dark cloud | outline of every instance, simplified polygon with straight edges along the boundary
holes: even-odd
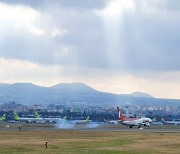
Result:
[[[171,15],[168,19],[162,16],[157,15],[145,16],[141,14],[136,13],[135,15],[131,16],[125,16],[125,22],[124,29],[126,32],[126,40],[124,46],[126,46],[126,57],[127,65],[135,69],[139,69],[162,70],[180,70],[180,61],[177,59],[180,55],[178,41],[180,38],[180,32],[178,28],[180,24],[180,21],[176,15],[177,14]]]
[[[48,40],[38,40],[38,39],[31,36],[31,38],[28,38],[23,35],[18,35],[18,39],[17,36],[8,36],[8,38],[5,38],[3,39],[1,47],[0,46],[1,52],[0,54],[2,57],[14,59],[28,60],[33,62],[40,63],[48,65],[53,64],[53,55],[52,48],[51,44],[48,43]]]
[[[14,1],[10,0],[2,0],[0,1],[7,4],[16,5],[25,5],[33,7],[37,8],[35,7],[39,7],[43,5],[45,1],[43,0],[12,0]]]
[[[169,11],[178,12],[180,11],[180,1],[178,0],[172,0],[174,1],[170,0],[167,0],[166,3],[166,7]]]
[[[17,0],[13,1],[3,1],[10,4],[24,4],[35,8],[38,7],[42,12],[48,14],[48,15],[55,26],[66,29],[70,32],[66,35],[55,38],[50,38],[34,36],[29,34],[19,33],[6,35],[1,42],[0,49],[0,56],[10,58],[22,59],[40,63],[47,65],[59,64],[64,65],[77,65],[93,68],[110,69],[114,71],[145,70],[180,70],[180,63],[179,59],[180,55],[179,49],[180,32],[179,28],[180,24],[178,7],[179,1],[166,1],[165,5],[156,6],[157,11],[142,13],[140,0],[137,5],[138,9],[133,13],[124,12],[121,24],[122,33],[118,31],[113,31],[120,36],[120,40],[115,40],[110,49],[106,50],[106,37],[102,20],[94,13],[94,9],[101,9],[104,7],[105,1],[100,1],[84,0],[71,0],[49,1],[45,0],[35,1],[20,1]],[[70,51],[64,52],[64,48],[69,48]],[[57,4],[55,8],[53,7]],[[113,35],[110,31],[109,33]]]
[[[21,5],[26,5],[30,6],[34,8],[40,8],[45,5],[58,5],[62,7],[68,8],[72,9],[70,8],[77,9],[88,9],[103,8],[105,5],[107,1],[108,0],[94,0],[96,1],[92,0],[1,0],[1,2],[14,5],[20,4]]]
[[[58,0],[55,2],[62,6],[69,8],[78,9],[80,8],[85,9],[89,9],[102,8],[104,7],[107,1],[108,0],[99,0],[93,1],[95,0]]]

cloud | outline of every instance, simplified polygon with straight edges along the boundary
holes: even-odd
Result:
[[[119,20],[121,15],[125,14],[123,13],[127,11],[132,11],[132,13],[135,9],[135,2],[132,0],[125,0],[127,1],[119,0],[114,0],[112,1],[108,1],[108,2],[105,7],[106,8],[104,8],[101,10],[97,10],[96,13],[100,16],[102,16],[102,18],[106,18],[109,20],[116,18],[114,19]]]
[[[55,0],[51,1],[47,0],[29,1],[15,0],[11,1],[13,0],[2,0],[0,1],[11,5],[23,5],[30,6],[34,8],[40,8],[46,5],[55,5],[59,7],[60,6],[67,8],[68,8],[72,9],[70,8],[85,9],[100,8],[104,7],[104,6],[108,0],[102,0],[104,1],[98,0],[94,1],[90,0],[85,0],[87,1],[81,0],[65,0],[67,1],[61,0]]]
[[[0,3],[1,13],[6,15],[0,17],[1,29],[0,33],[1,37],[0,41],[1,45],[0,47],[1,51],[0,56],[27,60],[48,65],[59,64],[85,66],[88,68],[95,68],[108,69],[112,71],[150,70],[164,71],[169,70],[179,70],[180,68],[178,57],[180,56],[178,43],[179,37],[179,27],[180,21],[178,20],[179,12],[174,3],[167,0],[149,1],[137,1],[129,0],[125,1],[119,0],[111,0],[113,1],[96,2],[99,4],[85,3],[80,0],[78,4],[74,3],[69,4],[63,1],[55,1],[51,4],[47,1],[42,1],[42,6],[37,5],[36,7],[29,2],[26,2],[26,5],[22,4],[18,0],[19,5],[11,5],[3,3]],[[63,51],[68,50],[69,55],[68,53]]]
[[[109,4],[103,9],[98,12],[104,25],[104,33],[106,37],[106,51],[110,58],[110,62],[113,68],[119,69],[134,70],[155,70],[159,71],[176,70],[180,69],[179,60],[178,62],[177,56],[180,56],[178,44],[180,30],[179,32],[178,28],[180,24],[179,15],[179,11],[173,11],[167,7],[170,1],[134,1],[130,0],[125,2],[126,5],[121,2],[123,1],[114,0],[116,1],[109,1]],[[116,16],[110,14],[108,10],[112,10],[114,9]],[[171,4],[177,5],[176,4],[171,1]]]
[[[0,78],[1,82],[5,83],[26,82],[30,82],[38,85],[45,86],[51,86],[60,83],[83,82],[89,85],[98,90],[120,94],[124,94],[131,93],[137,91],[141,91],[146,92],[156,97],[171,98],[178,98],[180,97],[179,93],[180,89],[180,72],[160,73],[153,73],[148,72],[136,75],[130,74],[108,74],[110,72],[97,69],[90,69],[86,71],[83,75],[79,75],[82,71],[80,67],[72,66],[68,66],[64,68],[64,66],[54,65],[47,66],[36,64],[26,61],[7,59],[0,58],[0,74],[1,74]]]
[[[6,74],[9,78],[1,80],[11,82],[24,80],[28,78],[29,82],[31,78],[35,83],[42,83],[40,79],[43,73],[42,81],[49,83],[83,81],[91,84],[95,86],[103,87],[110,91],[107,85],[112,84],[112,92],[121,93],[148,89],[148,86],[153,87],[147,91],[160,95],[160,89],[163,92],[161,87],[172,88],[172,92],[178,96],[177,92],[179,83],[180,62],[179,59],[180,55],[179,48],[180,32],[179,28],[180,22],[179,18],[180,14],[180,2],[177,0],[148,0],[144,1],[138,0],[111,0],[103,1],[99,0],[95,1],[87,0],[88,1],[80,0],[57,0],[51,1],[45,0],[33,1],[8,0],[0,2],[0,56],[2,65],[2,58],[5,64],[12,63],[17,66],[15,69],[11,64],[6,71],[4,64],[0,72]],[[48,75],[46,68],[49,72],[53,72],[54,76]],[[27,66],[27,70],[19,65]],[[11,74],[14,69],[16,74]],[[164,78],[159,74],[164,74]],[[168,86],[164,86],[167,81]],[[14,79],[10,78],[14,75]],[[59,81],[58,77],[62,78]],[[123,84],[127,82],[130,84]]]
[[[59,36],[63,36],[65,34],[69,32],[67,30],[55,29],[52,31],[52,37],[54,38]]]
[[[62,45],[56,44],[55,38],[62,37],[71,31],[69,31],[55,24],[52,20],[49,15],[45,14],[34,9],[30,7],[19,5],[14,6],[5,4],[0,2],[0,14],[4,14],[0,18],[0,56],[8,58],[12,58],[31,61],[44,64],[53,64],[53,60],[54,54],[57,50],[65,50],[62,48],[67,48]]]

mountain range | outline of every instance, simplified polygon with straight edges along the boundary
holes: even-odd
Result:
[[[156,98],[148,94],[140,92],[136,92],[131,94],[115,94],[104,92],[98,91],[94,89],[83,83],[69,83],[71,84],[65,83],[59,84],[49,87],[44,87],[32,84],[33,83],[23,83],[5,84],[1,83],[0,86],[0,103],[3,103],[14,102],[26,105],[41,104],[62,104],[66,105],[79,104],[87,106],[104,106],[108,105],[110,106],[123,105],[127,102],[131,104],[132,105],[146,105],[151,106],[156,105],[154,106],[167,105],[173,105],[177,106],[180,105],[180,99],[170,99]]]

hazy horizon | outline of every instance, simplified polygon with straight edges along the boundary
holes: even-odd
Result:
[[[1,0],[0,6],[0,83],[8,83],[27,82],[42,86],[51,86],[60,83],[67,83],[82,82],[97,90],[118,94],[129,94],[137,91],[147,93],[155,97],[162,98],[167,98],[180,99],[180,63],[179,59],[180,55],[179,49],[180,29],[179,31],[180,21],[180,0],[148,0],[144,1],[138,0],[95,0],[56,0],[52,1],[48,0],[29,1],[17,0]]]

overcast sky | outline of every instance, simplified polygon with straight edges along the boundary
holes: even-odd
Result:
[[[148,93],[156,97],[171,98],[180,98],[180,0],[81,0],[1,0],[0,3],[0,83],[29,82],[44,86],[49,86],[60,83],[83,82],[98,90],[120,94],[139,91]]]

